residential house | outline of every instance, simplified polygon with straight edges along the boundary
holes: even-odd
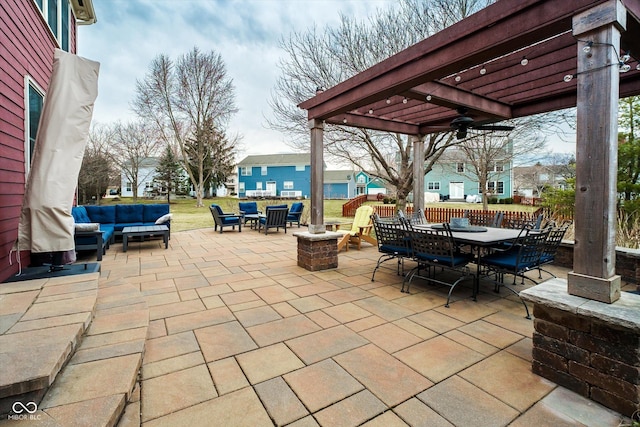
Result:
[[[238,163],[238,197],[275,197],[298,198],[308,198],[311,194],[311,170],[309,153],[294,153],[288,154],[250,155]]]
[[[465,154],[461,150],[451,149],[445,153],[425,176],[424,181],[424,192],[439,193],[444,200],[465,201],[468,196],[480,196],[483,192],[480,187],[478,178],[474,173],[474,168],[468,161]],[[510,160],[491,162],[487,186],[489,195],[500,199],[512,197],[512,164]]]
[[[355,175],[353,171],[345,170],[324,170],[324,181],[323,190],[325,199],[348,199],[352,197],[356,194],[355,179]]]
[[[138,167],[136,195],[138,197],[147,197],[154,193],[155,188],[157,185],[154,181],[156,174],[156,169],[159,163],[159,159],[155,157],[148,157],[140,160]],[[121,197],[133,197],[134,193],[132,178],[128,172],[123,169],[121,172]]]
[[[18,263],[8,263],[9,253],[17,236],[19,217],[41,112],[52,72],[54,50],[58,48],[76,54],[77,38],[77,25],[96,23],[96,17],[91,0],[1,0],[0,5],[0,47],[1,92],[0,101],[0,260],[0,282],[18,271]],[[29,253],[25,251],[20,253],[23,265],[29,265]]]
[[[565,189],[567,186],[566,177],[572,174],[566,165],[544,165],[539,163],[531,166],[522,166],[513,168],[514,185],[514,193],[526,197],[540,197],[546,188],[550,188]]]
[[[359,195],[370,195],[385,194],[387,193],[387,189],[383,180],[377,177],[372,177],[364,171],[356,172],[355,178],[356,182],[356,191],[354,196]]]

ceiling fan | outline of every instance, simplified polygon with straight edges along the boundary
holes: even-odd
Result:
[[[456,110],[460,115],[452,120],[449,127],[456,132],[456,139],[462,139],[466,137],[468,129],[495,131],[510,131],[514,129],[514,126],[485,124],[476,124],[473,118],[466,115],[468,110],[464,107],[460,107]]]

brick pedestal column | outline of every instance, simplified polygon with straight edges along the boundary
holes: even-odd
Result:
[[[298,256],[298,266],[302,267],[310,271],[314,271],[330,269],[338,267],[338,260],[337,239],[343,234],[333,232],[319,233],[300,232],[294,234],[298,240],[297,250]]]
[[[534,303],[534,323],[532,371],[541,376],[629,417],[640,410],[640,295],[623,292],[620,299],[612,304],[603,303],[568,294],[566,280],[553,279],[519,293],[523,299]]]

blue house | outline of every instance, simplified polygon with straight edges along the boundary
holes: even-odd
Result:
[[[445,153],[434,166],[432,170],[425,175],[424,192],[439,193],[445,200],[460,201],[466,201],[468,196],[478,196],[482,194],[477,177],[473,172],[473,166],[466,159],[465,155],[459,150],[454,149],[449,152]],[[503,161],[497,160],[491,163],[488,176],[487,190],[490,196],[500,199],[512,197],[512,161]]]
[[[355,180],[355,175],[353,171],[345,170],[324,170],[324,181],[323,185],[324,197],[326,199],[348,199],[354,196],[356,191]]]
[[[380,194],[386,194],[387,190],[384,181],[381,179],[376,177],[372,177],[364,171],[356,172],[355,178],[356,182],[356,193],[350,197],[361,195],[366,195],[371,194],[375,195]]]
[[[238,164],[238,194],[239,198],[250,197],[274,197],[297,198],[310,198],[310,192],[311,170],[309,153],[295,153],[291,154],[248,155]]]

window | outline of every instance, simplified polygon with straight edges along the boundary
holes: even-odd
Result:
[[[256,182],[256,190],[262,190],[262,182]]]
[[[244,193],[245,191],[245,183],[243,182],[239,182],[239,192]]]
[[[303,171],[304,173],[305,169],[305,165],[296,165],[295,167],[295,171]]]
[[[26,86],[25,102],[26,106],[25,111],[26,124],[25,155],[25,169],[27,173],[29,171],[35,147],[37,133],[44,100],[44,94],[27,76],[25,88]]]
[[[261,174],[262,176],[266,176],[267,174],[267,170],[268,170],[267,166],[262,166],[261,169]]]
[[[58,42],[59,47],[63,50],[69,51],[70,30],[71,24],[71,17],[69,5],[69,0],[33,0],[39,9],[48,25],[50,30]]]
[[[252,175],[252,171],[251,167],[240,167],[240,172],[241,176],[250,176]]]
[[[125,187],[127,192],[132,192],[132,184],[131,182],[127,182]]]
[[[488,181],[487,184],[487,191],[492,194],[500,194],[498,195],[504,194],[504,182],[502,181]],[[479,193],[483,193],[484,192],[480,189]]]
[[[440,190],[440,182],[428,182],[427,185],[427,189],[430,190]]]
[[[286,190],[292,190],[294,188],[294,184],[293,181],[284,181],[283,184],[283,188]]]
[[[497,172],[503,172],[504,170],[504,164],[501,162],[496,162],[495,165],[494,170]]]
[[[464,163],[460,162],[456,164],[456,169],[458,173],[463,173],[465,172]]]
[[[145,185],[145,191],[149,191],[153,190],[154,186],[153,187],[153,182],[146,182]]]
[[[360,184],[364,184],[365,183],[365,179],[366,179],[364,175],[359,175],[361,176],[358,176],[357,182]]]

